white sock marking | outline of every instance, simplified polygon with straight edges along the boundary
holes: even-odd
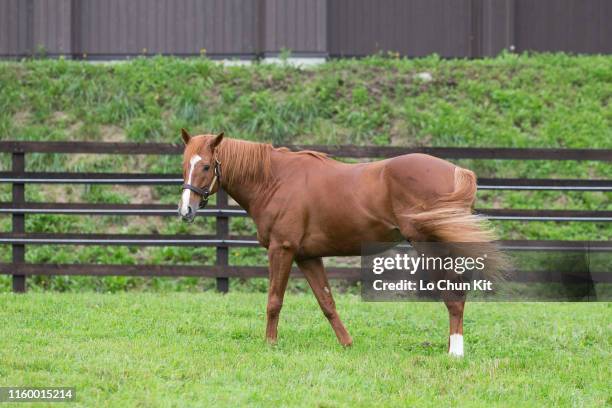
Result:
[[[183,217],[188,214],[188,208],[190,200],[190,196],[191,190],[185,189],[182,193],[181,205],[180,209],[180,213]],[[190,160],[190,169],[188,175],[188,179],[187,184],[192,184],[192,175],[195,165],[203,159],[198,155],[194,155]]]
[[[463,340],[463,336],[460,334],[451,334],[450,337],[449,355],[457,357],[462,357],[464,354]]]

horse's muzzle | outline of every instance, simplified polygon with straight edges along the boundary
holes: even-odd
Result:
[[[179,206],[178,212],[183,221],[190,223],[194,221],[197,211],[197,209],[190,205],[189,205],[186,212],[181,211],[181,209]]]

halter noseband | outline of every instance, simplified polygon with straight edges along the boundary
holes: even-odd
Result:
[[[207,205],[209,196],[217,181],[220,183],[221,177],[221,164],[219,160],[215,158],[214,161],[214,176],[212,180],[210,185],[203,188],[196,187],[190,184],[183,184],[182,189],[184,190],[186,189],[194,192],[202,197],[199,207],[200,209]]]

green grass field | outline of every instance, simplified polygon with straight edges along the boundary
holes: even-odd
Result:
[[[458,359],[446,356],[448,318],[444,306],[437,303],[364,303],[355,295],[338,296],[339,310],[356,342],[350,350],[341,348],[311,295],[288,295],[281,317],[279,344],[271,347],[264,342],[265,294],[230,293],[224,296],[210,293],[120,294],[29,294],[20,296],[0,294],[0,319],[3,323],[0,339],[0,386],[76,386],[77,406],[263,406],[341,407],[346,406],[561,406],[610,406],[612,399],[610,388],[611,369],[612,307],[610,303],[571,304],[549,303],[468,303],[465,319],[466,358]]]

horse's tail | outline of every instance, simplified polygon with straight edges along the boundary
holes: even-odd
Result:
[[[508,261],[495,242],[497,238],[485,218],[479,215],[473,214],[473,206],[475,199],[477,187],[476,175],[472,171],[456,166],[454,174],[454,191],[441,197],[426,211],[409,216],[418,231],[432,241],[441,242],[470,243],[474,253],[469,255],[476,257],[487,254],[486,271],[490,278],[500,278],[502,269],[508,266]]]

